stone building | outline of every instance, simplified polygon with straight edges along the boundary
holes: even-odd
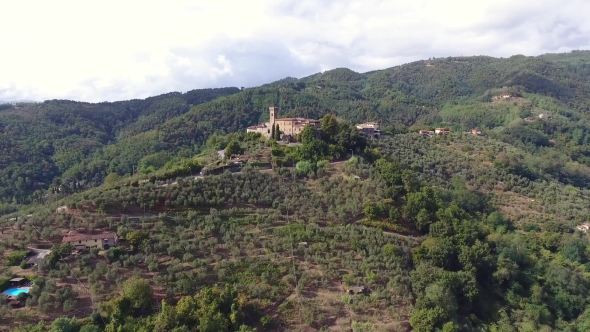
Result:
[[[81,235],[67,236],[62,239],[62,243],[71,243],[74,248],[78,250],[81,250],[93,248],[97,248],[106,250],[113,247],[117,246],[118,242],[118,236],[114,233],[106,233],[102,234],[86,235]]]
[[[356,128],[359,130],[368,137],[371,138],[379,139],[381,136],[380,126],[379,122],[368,122],[356,125]]]
[[[270,137],[273,131],[271,126],[278,124],[280,130],[284,135],[288,135],[294,137],[301,132],[306,125],[313,125],[317,131],[321,131],[321,124],[319,120],[303,118],[278,118],[278,107],[269,107],[270,117],[269,122],[253,126],[247,128],[247,132],[257,132],[268,138]]]

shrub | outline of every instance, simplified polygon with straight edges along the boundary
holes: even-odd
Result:
[[[6,258],[6,265],[9,266],[17,266],[21,264],[27,253],[26,251],[20,251],[16,252],[13,252],[7,255]]]

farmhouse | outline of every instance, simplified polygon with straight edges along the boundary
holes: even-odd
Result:
[[[16,278],[10,279],[9,281],[12,287],[19,287],[24,286],[27,281],[27,279],[18,277]]]
[[[265,123],[253,126],[247,128],[246,132],[256,132],[267,138],[271,137],[273,132],[272,127],[278,124],[279,128],[279,131],[286,135],[292,136],[294,137],[301,132],[306,125],[313,125],[317,131],[321,131],[321,124],[319,120],[303,118],[278,118],[278,107],[269,107],[270,121]]]
[[[95,234],[89,235],[85,234],[72,236],[67,236],[62,239],[62,243],[71,243],[74,248],[78,250],[88,249],[93,248],[97,248],[106,250],[116,246],[118,242],[118,236],[114,233],[104,233],[102,234]]]
[[[450,131],[444,128],[436,128],[434,132],[436,132],[434,133],[438,135],[441,134],[446,135],[450,133]]]
[[[352,295],[353,294],[364,294],[368,292],[368,290],[363,286],[354,286],[352,287],[347,288],[346,292]]]
[[[508,94],[502,94],[504,95],[500,95],[494,96],[493,95],[492,100],[495,100],[510,99],[512,96]]]
[[[426,130],[421,130],[420,129],[419,134],[426,136],[424,137],[430,137],[434,135],[435,133],[434,131]]]
[[[539,113],[539,118],[542,119],[552,119],[552,118],[551,114],[547,113],[541,113],[540,115]]]
[[[356,125],[356,128],[359,130],[368,137],[370,138],[374,138],[379,139],[381,135],[380,126],[379,122],[367,122],[360,124]]]
[[[471,132],[473,135],[477,135],[478,136],[482,135],[482,131],[476,129],[472,129]]]

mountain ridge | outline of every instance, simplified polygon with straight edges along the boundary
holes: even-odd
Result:
[[[148,98],[114,102],[90,103],[61,100],[45,101],[35,106],[0,110],[0,135],[6,137],[5,142],[18,151],[17,155],[37,155],[49,177],[41,174],[41,169],[15,176],[20,171],[15,170],[6,175],[11,179],[21,177],[29,189],[14,190],[13,186],[0,184],[3,199],[29,196],[34,190],[47,188],[52,180],[59,175],[89,179],[99,174],[101,179],[111,172],[123,174],[131,171],[143,157],[164,150],[176,153],[183,149],[196,154],[212,134],[240,131],[247,127],[267,120],[266,107],[274,105],[280,108],[282,115],[319,118],[328,113],[334,113],[339,117],[353,123],[380,121],[387,130],[395,132],[411,126],[432,125],[443,121],[439,113],[454,104],[476,105],[502,87],[508,86],[515,90],[537,95],[536,99],[548,98],[553,106],[552,110],[576,121],[587,121],[590,108],[590,51],[578,51],[559,54],[548,54],[532,57],[518,55],[507,58],[496,58],[484,56],[466,57],[452,57],[422,60],[377,71],[358,73],[346,68],[338,68],[300,78],[287,78],[257,87],[243,89],[229,88],[194,90],[184,93],[172,92]],[[18,126],[21,133],[9,138],[6,134],[10,123]],[[484,122],[472,118],[463,120],[462,126],[482,126]],[[35,124],[26,119],[26,114],[38,116]],[[24,143],[36,135],[35,144]],[[3,162],[7,166],[18,157]],[[213,93],[208,97],[200,98],[208,91]],[[18,123],[27,123],[25,128]]]

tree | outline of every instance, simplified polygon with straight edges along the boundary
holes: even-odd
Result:
[[[150,309],[153,297],[153,292],[151,286],[147,280],[134,277],[133,278],[126,280],[123,285],[123,289],[125,298],[129,299],[132,308],[143,311],[146,311]]]
[[[337,120],[335,115],[331,114],[326,114],[325,116],[320,119],[320,120],[322,127],[322,132],[325,136],[328,141],[334,143],[337,135],[340,129],[339,128],[339,124]]]
[[[79,332],[99,332],[101,331],[99,327],[95,325],[85,325],[83,326],[82,326]]]
[[[76,319],[75,318],[59,317],[53,321],[52,326],[49,332],[76,332],[78,329],[79,325]]]
[[[105,178],[104,183],[107,185],[115,184],[116,183],[120,180],[120,176],[116,173],[111,173],[106,177]]]
[[[302,176],[305,176],[313,172],[315,172],[315,164],[309,161],[299,161],[296,165],[296,169],[298,174]]]
[[[300,133],[301,141],[304,145],[310,144],[313,140],[316,140],[316,132],[317,134],[316,128],[312,125],[306,125]]]
[[[14,252],[7,255],[6,258],[6,265],[9,266],[17,266],[21,264],[21,263],[24,259],[27,253],[28,252],[22,251],[17,251],[19,252]]]
[[[278,142],[280,140],[281,136],[280,127],[279,129],[279,125],[277,122],[275,132],[275,138]]]
[[[276,127],[275,125],[271,125],[271,139],[275,139],[276,133]]]
[[[146,230],[141,229],[143,230],[137,230],[127,233],[126,238],[126,239],[132,247],[133,251],[134,250],[140,245],[149,239],[149,232]]]
[[[243,151],[242,150],[238,141],[236,140],[232,140],[227,146],[225,150],[225,153],[226,157],[230,158],[233,155],[237,155],[241,153]]]
[[[299,152],[301,159],[311,161],[315,163],[320,160],[324,159],[324,158],[328,153],[328,147],[326,143],[318,139],[314,138],[299,147]]]

